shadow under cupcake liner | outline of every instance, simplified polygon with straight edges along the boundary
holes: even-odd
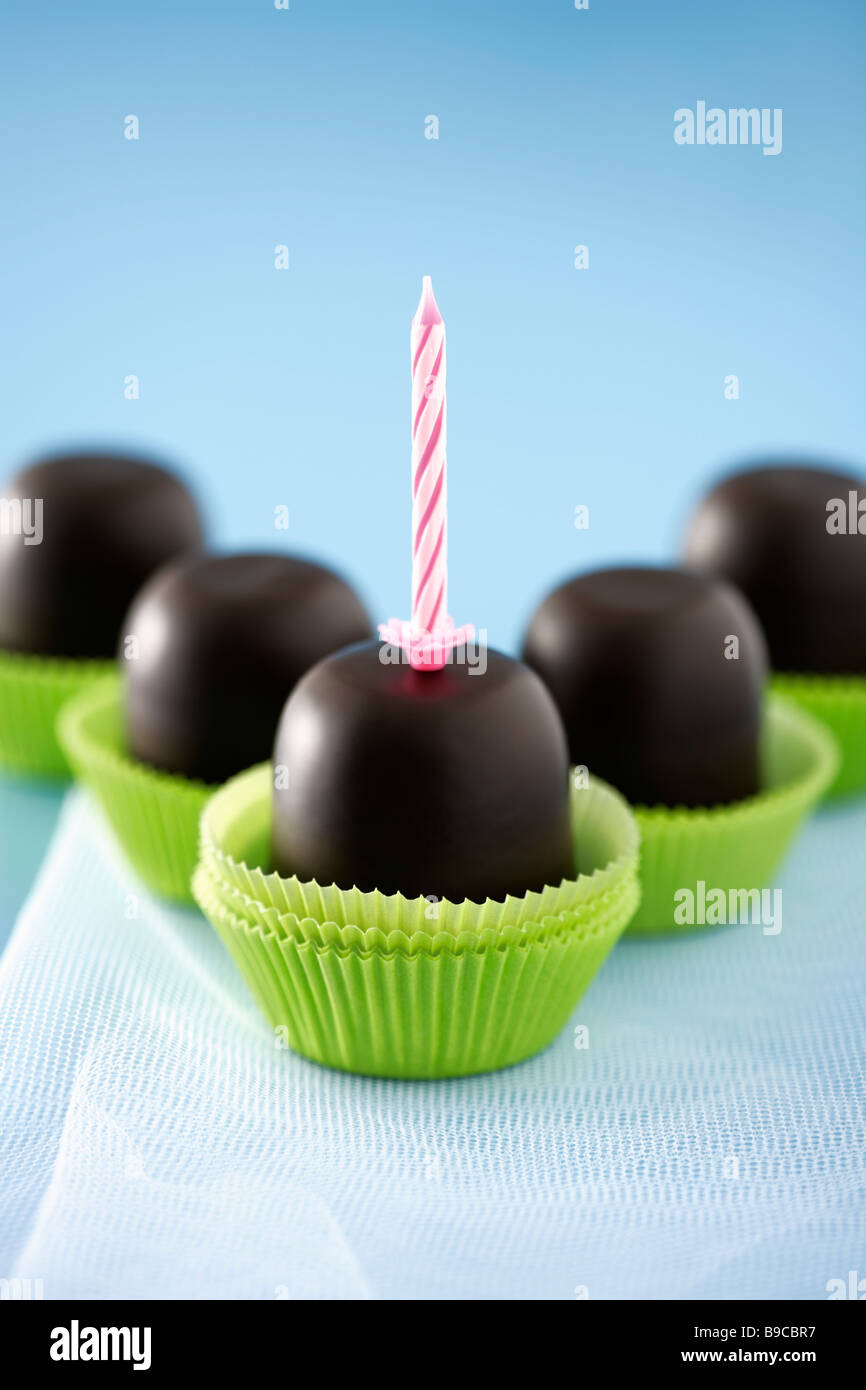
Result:
[[[490,1070],[522,1060],[551,1043],[625,927],[637,904],[637,833],[633,817],[619,794],[597,782],[571,796],[580,878],[570,886],[496,904],[436,903],[437,919],[429,920],[430,902],[386,894],[345,892],[257,871],[255,858],[266,860],[271,806],[271,771],[265,764],[230,781],[211,801],[203,818],[202,860],[194,879],[196,898],[233,957],[267,1019],[295,1051],[326,1065],[373,1075],[410,1078],[446,1077]],[[317,895],[339,909],[331,921],[304,908]],[[538,912],[539,903],[570,900],[571,906],[557,913]],[[248,894],[236,880],[240,877],[257,891]],[[302,912],[286,910],[286,902],[297,902]]]
[[[179,902],[192,902],[191,880],[198,857],[199,823],[204,806],[216,788],[181,777],[159,772],[131,758],[123,748],[121,680],[116,672],[76,696],[63,707],[57,721],[58,737],[77,778],[89,788],[100,805],[129,862],[144,884],[158,895]]]
[[[641,834],[641,903],[629,927],[629,933],[703,930],[704,923],[676,920],[677,894],[687,890],[697,897],[720,889],[729,901],[731,893],[742,894],[767,887],[800,826],[821,799],[837,771],[839,754],[833,737],[821,723],[789,701],[772,693],[767,704],[762,746],[762,772],[766,790],[751,799],[708,808],[634,807]]]
[[[113,662],[94,659],[70,659],[21,654],[0,650],[0,767],[21,775],[58,779],[70,778],[71,770],[68,759],[58,740],[56,725],[58,714],[66,702],[113,671]]]
[[[866,676],[856,677],[779,674],[773,677],[773,688],[824,723],[836,739],[841,755],[839,770],[825,795],[830,798],[866,793]]]

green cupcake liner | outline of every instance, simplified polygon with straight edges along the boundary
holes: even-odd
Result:
[[[476,949],[342,951],[265,933],[229,912],[209,890],[206,872],[201,867],[194,878],[199,902],[234,959],[265,1016],[293,1050],[331,1067],[371,1075],[409,1079],[440,1078],[487,1071],[521,1061],[546,1047],[566,1023],[574,1007],[621,934],[626,918],[587,938],[565,934],[495,947],[481,945]]]
[[[359,926],[299,917],[291,912],[281,913],[273,906],[251,899],[226,882],[209,860],[202,860],[197,871],[202,875],[196,891],[204,891],[230,913],[241,918],[254,927],[283,939],[343,951],[401,951],[413,955],[422,950],[469,950],[484,946],[501,946],[566,934],[589,936],[605,930],[633,902],[633,884],[627,874],[589,904],[582,904],[574,910],[532,921],[523,919],[495,926],[466,925],[458,931],[427,923],[425,929],[408,931],[390,927],[385,919],[378,925]]]
[[[825,723],[839,744],[841,755],[840,769],[825,795],[832,798],[866,793],[866,676],[858,677],[780,674],[773,677],[773,689]]]
[[[77,778],[90,788],[103,810],[130,863],[145,884],[161,897],[181,902],[192,902],[191,880],[198,856],[198,827],[202,812],[215,787],[157,771],[127,756],[123,746],[121,680],[116,672],[73,698],[62,709],[57,722],[58,736]]]
[[[491,1070],[523,1060],[551,1043],[621,934],[638,903],[638,837],[633,817],[620,795],[596,781],[572,796],[580,875],[570,909],[545,916],[536,912],[540,903],[557,900],[557,889],[505,903],[439,903],[435,922],[423,917],[428,902],[375,893],[346,892],[256,872],[255,858],[266,860],[271,801],[271,770],[264,765],[234,779],[212,799],[203,818],[202,859],[194,878],[195,896],[234,959],[266,1018],[287,1044],[302,1055],[335,1068],[386,1077],[439,1078]],[[337,910],[338,921],[285,908],[286,902],[308,903],[318,893]],[[242,867],[262,896],[249,895],[234,881]]]
[[[56,723],[59,711],[68,700],[113,670],[113,662],[98,660],[78,660],[21,654],[0,650],[0,768],[19,774],[48,778],[69,778],[72,769],[57,738]]]
[[[576,845],[578,877],[522,896],[477,903],[467,899],[458,903],[351,889],[347,890],[266,871],[269,860],[272,801],[271,769],[264,763],[231,779],[209,800],[201,819],[201,858],[213,871],[214,879],[237,893],[241,900],[308,922],[412,936],[418,933],[428,937],[444,931],[454,936],[557,918],[566,913],[579,918],[582,912],[591,912],[608,892],[621,893],[627,871],[639,852],[635,823],[622,796],[596,778],[587,789],[571,790],[571,822]],[[235,911],[238,899],[228,894],[225,905]]]
[[[797,830],[823,796],[838,768],[838,751],[833,737],[819,721],[779,695],[769,696],[763,738],[763,774],[766,790],[757,796],[733,803],[704,809],[634,807],[641,834],[641,903],[629,927],[629,933],[702,930],[702,925],[675,921],[676,892],[687,889],[697,894],[701,882],[707,893],[721,888],[725,894],[767,887]]]

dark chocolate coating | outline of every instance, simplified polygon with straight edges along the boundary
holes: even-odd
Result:
[[[137,590],[156,569],[179,554],[201,547],[202,529],[195,501],[179,479],[158,466],[142,460],[104,454],[54,456],[26,468],[0,490],[4,499],[43,500],[43,537],[40,544],[27,545],[21,535],[0,532],[0,648],[25,653],[81,658],[110,658],[115,652],[122,619]]]
[[[488,649],[486,672],[471,674],[468,665],[451,663],[438,672],[416,672],[406,664],[382,664],[379,643],[373,641],[341,652],[320,663],[302,679],[287,704],[277,732],[274,761],[287,769],[288,785],[274,792],[273,863],[280,872],[347,888],[480,901],[522,894],[573,876],[575,865],[568,804],[568,761],[564,731],[552,701],[538,678],[521,663]]]
[[[276,727],[287,696],[301,676],[326,654],[369,635],[372,628],[361,602],[349,585],[333,571],[297,558],[273,554],[198,555],[172,564],[157,573],[138,595],[124,623],[120,654],[125,676],[125,714],[127,747],[132,756],[157,768],[214,784],[271,755]],[[129,636],[137,639],[138,657],[127,656]]]
[[[742,471],[720,482],[701,502],[689,526],[685,544],[686,561],[692,568],[723,578],[739,587],[753,606],[765,630],[773,667],[780,672],[866,675],[866,481],[852,475],[803,466],[767,466]],[[828,530],[828,504],[844,502],[844,532],[835,535]],[[849,515],[849,494],[856,493]]]
[[[728,585],[681,571],[649,568],[599,570],[578,577],[556,589],[538,608],[528,628],[523,655],[550,688],[566,726],[572,761],[611,782],[634,804],[693,807],[728,802],[755,794],[759,788],[759,738],[762,696],[767,672],[765,643],[755,618],[744,599]],[[739,638],[739,659],[725,657],[727,638]]]

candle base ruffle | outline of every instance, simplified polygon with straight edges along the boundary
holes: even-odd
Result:
[[[380,637],[386,644],[405,653],[413,669],[431,671],[442,669],[448,662],[452,651],[473,641],[476,635],[473,624],[465,624],[456,628],[453,618],[449,617],[432,632],[420,629],[411,622],[393,618],[378,626]]]

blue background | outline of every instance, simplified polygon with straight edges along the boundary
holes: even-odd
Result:
[[[360,584],[376,619],[409,615],[409,325],[424,273],[431,273],[448,329],[451,611],[487,630],[492,644],[514,648],[536,599],[567,572],[623,557],[663,559],[674,551],[689,504],[716,470],[756,452],[787,449],[856,464],[864,460],[864,226],[866,5],[804,1],[596,0],[582,13],[571,2],[294,0],[286,13],[265,0],[77,4],[8,2],[2,66],[5,217],[1,228],[7,353],[1,384],[7,467],[43,447],[95,440],[154,448],[186,468],[202,490],[219,544],[289,547],[333,560]],[[758,147],[680,147],[673,142],[674,110],[697,103],[784,108],[782,154],[767,158]],[[574,530],[575,505],[590,505],[590,531]],[[590,270],[573,269],[575,244],[590,246]],[[124,377],[140,376],[141,400],[124,400]],[[289,245],[291,269],[274,270],[275,245]],[[741,399],[724,400],[726,374],[740,376]],[[290,507],[290,532],[273,530],[277,505]],[[140,141],[123,138],[125,115],[140,117]],[[440,140],[424,139],[426,115],[440,117]]]

